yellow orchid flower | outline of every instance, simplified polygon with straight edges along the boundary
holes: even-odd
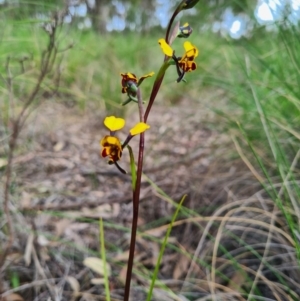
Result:
[[[137,82],[138,80],[135,74],[129,72],[127,73],[121,73],[122,79],[121,83],[122,87],[122,93],[127,93],[127,89],[131,87],[132,83],[135,86],[137,86]]]
[[[198,55],[199,52],[197,48],[188,41],[187,41],[185,42],[184,43],[185,53],[182,58],[178,61],[179,67],[185,72],[189,72],[195,70],[197,66],[194,60]]]
[[[125,125],[125,120],[122,118],[118,118],[114,116],[109,116],[104,119],[104,124],[110,131],[110,135],[106,135],[105,137],[101,139],[100,144],[102,148],[101,153],[101,157],[109,157],[108,164],[116,164],[119,170],[126,172],[116,163],[121,159],[123,150],[125,146],[129,143],[133,136],[140,134],[144,132],[151,127],[147,123],[141,122],[137,123],[134,127],[130,129],[129,134],[126,139],[122,145],[118,137],[115,137],[115,131],[122,129]]]
[[[170,45],[168,45],[164,39],[160,39],[158,42],[160,45],[164,54],[169,57],[173,57],[176,63],[177,62],[179,67],[185,72],[189,72],[195,70],[197,66],[195,61],[193,60],[198,56],[199,52],[198,49],[188,41],[184,42],[184,45],[185,53],[182,57],[176,58],[174,54],[174,52]]]
[[[135,92],[137,91],[137,87],[142,83],[144,79],[150,77],[154,75],[154,72],[151,72],[143,76],[139,79],[137,78],[135,74],[128,72],[126,73],[121,73],[122,79],[121,83],[122,87],[122,93],[126,93],[130,92],[128,90],[132,90],[131,92]]]

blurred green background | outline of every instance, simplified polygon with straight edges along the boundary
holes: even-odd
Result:
[[[175,82],[174,73],[168,71],[164,87],[160,92],[158,99],[171,105],[183,99],[194,99],[216,113],[223,119],[222,123],[217,122],[213,126],[223,131],[232,131],[242,139],[241,143],[254,142],[261,151],[261,156],[272,156],[276,163],[266,160],[268,165],[276,175],[280,174],[278,164],[283,165],[284,174],[288,172],[290,164],[298,151],[299,141],[297,133],[299,126],[299,72],[300,68],[299,51],[299,31],[300,3],[294,0],[286,1],[273,0],[265,1],[228,1],[200,1],[193,9],[181,13],[178,19],[182,18],[181,23],[189,22],[194,31],[189,40],[198,47],[200,54],[197,59],[198,69],[187,76],[188,84]],[[36,67],[40,64],[41,55],[46,46],[48,28],[52,21],[54,12],[59,12],[64,21],[58,35],[58,53],[56,61],[57,66],[47,77],[43,87],[42,97],[58,96],[55,100],[77,105],[80,109],[95,108],[113,113],[127,114],[120,105],[124,100],[120,92],[120,72],[132,72],[139,76],[158,69],[162,61],[161,52],[157,42],[162,37],[173,9],[177,3],[162,0],[144,1],[107,1],[96,0],[75,1],[1,1],[0,2],[0,72],[2,79],[0,86],[2,92],[0,106],[2,114],[3,125],[7,126],[11,112],[11,93],[14,93],[15,102],[22,104],[22,100],[30,90],[36,81]],[[144,99],[149,95],[153,79],[143,82]],[[182,53],[182,41],[175,41],[173,46],[177,54]],[[12,91],[7,90],[7,80],[10,76],[14,77]],[[212,101],[206,102],[207,94]],[[277,146],[281,150],[275,151]]]
[[[209,94],[215,101],[204,104],[222,117],[221,130],[237,130],[245,143],[245,137],[240,130],[241,126],[249,141],[255,141],[259,148],[267,149],[261,154],[272,155],[277,162],[281,158],[287,172],[289,163],[298,151],[299,97],[299,29],[300,3],[294,0],[284,1],[275,0],[263,1],[230,1],[201,1],[192,9],[184,12],[178,19],[182,17],[181,24],[189,22],[194,30],[189,40],[199,48],[200,55],[197,59],[198,69],[187,76],[188,84],[174,82],[174,74],[167,72],[164,89],[160,90],[159,99],[172,105],[185,97],[206,103],[202,96]],[[64,23],[63,27],[59,29],[57,67],[49,74],[43,86],[43,96],[57,95],[56,100],[75,105],[84,110],[88,107],[125,114],[120,105],[124,100],[120,94],[120,72],[133,72],[138,76],[158,70],[162,59],[157,40],[162,37],[171,13],[177,3],[162,0],[144,1],[107,1],[96,0],[76,1],[2,1],[0,3],[0,72],[2,79],[0,86],[2,93],[0,105],[3,123],[7,126],[11,108],[9,100],[11,94],[7,89],[6,80],[10,75],[14,77],[12,89],[17,103],[29,92],[36,80],[36,68],[39,64],[41,55],[46,46],[47,36],[47,27],[52,21],[53,13],[59,11]],[[149,94],[153,80],[146,80],[143,86],[145,100]],[[182,52],[182,41],[175,41],[174,48],[178,54]],[[283,157],[274,151],[274,145],[279,145],[283,152]],[[271,138],[277,141],[271,142]]]

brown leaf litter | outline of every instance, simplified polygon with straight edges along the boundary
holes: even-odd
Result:
[[[19,142],[19,149],[14,160],[14,170],[12,204],[13,217],[15,221],[15,233],[14,250],[7,260],[4,281],[2,288],[6,300],[56,300],[104,300],[104,291],[100,275],[85,263],[84,259],[99,257],[99,237],[98,218],[104,218],[108,265],[111,270],[110,285],[113,300],[121,300],[128,253],[129,235],[132,213],[130,176],[122,174],[99,156],[99,141],[107,132],[103,125],[104,114],[89,112],[84,114],[56,103],[47,103],[32,117]],[[146,133],[146,147],[144,172],[146,176],[142,179],[139,226],[141,231],[138,236],[136,251],[136,269],[141,272],[134,274],[133,301],[144,297],[143,286],[148,287],[150,276],[144,277],[154,269],[159,253],[161,240],[165,234],[164,225],[168,224],[175,209],[170,200],[179,201],[184,194],[188,196],[184,206],[204,216],[210,216],[219,207],[237,198],[248,197],[259,188],[251,174],[240,159],[229,160],[231,140],[225,135],[213,130],[204,124],[205,120],[202,112],[196,109],[196,104],[180,103],[175,107],[155,105],[148,121],[152,128]],[[224,271],[231,273],[227,285],[222,278],[214,288],[203,279],[210,276],[205,267],[198,264],[191,269],[192,258],[198,246],[208,220],[194,221],[183,215],[179,219],[188,219],[173,229],[169,241],[173,248],[167,248],[160,269],[159,278],[177,292],[192,291],[199,297],[220,291],[228,293],[233,300],[241,300],[233,294],[234,284],[245,280],[245,274],[223,267]],[[208,240],[207,245],[201,254],[203,260],[213,255],[213,242]],[[126,129],[118,134],[122,140],[126,137],[126,131],[137,121],[135,116],[128,116]],[[158,289],[154,292],[159,300],[176,300],[174,296]],[[14,290],[10,281],[12,273],[18,274],[19,289]],[[128,155],[125,151],[120,164],[129,171]],[[193,273],[193,282],[182,282],[188,273]],[[139,141],[135,137],[130,145],[136,150]],[[205,235],[213,234],[215,228],[211,227]],[[223,262],[216,261],[216,267],[222,268]],[[187,300],[182,296],[178,293],[178,300]],[[242,294],[242,288],[237,293]]]

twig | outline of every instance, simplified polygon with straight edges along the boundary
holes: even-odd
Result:
[[[55,288],[52,286],[55,286],[55,282],[50,280],[45,273],[45,272],[41,265],[36,252],[35,248],[33,246],[32,253],[36,269],[39,274],[45,281],[46,285],[53,300],[57,300],[56,296],[57,294]]]

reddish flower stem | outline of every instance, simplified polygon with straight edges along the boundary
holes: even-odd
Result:
[[[124,301],[128,301],[129,299],[130,289],[130,285],[132,274],[133,263],[134,257],[135,247],[137,228],[138,217],[139,207],[140,192],[141,184],[141,180],[143,164],[144,144],[144,133],[142,133],[141,135],[140,133],[139,154],[138,159],[137,176],[135,189],[133,192],[133,216],[131,232],[131,239],[130,244],[129,257],[127,266],[127,270],[125,288],[124,297]]]
[[[132,273],[134,257],[137,228],[140,196],[141,181],[143,166],[143,159],[145,142],[144,137],[145,137],[144,133],[141,133],[140,136],[139,151],[137,169],[137,175],[135,189],[133,192],[133,216],[131,232],[131,237],[129,253],[129,257],[127,266],[127,270],[125,286],[124,297],[124,301],[128,301],[129,299],[131,278],[132,278]],[[160,87],[164,77],[164,73],[160,79],[156,81],[154,85],[151,93],[149,102],[144,116],[140,115],[140,121],[146,122],[150,111]],[[137,94],[138,96],[139,112],[142,112],[142,101],[141,94],[139,91]]]
[[[143,161],[145,142],[145,133],[140,133],[139,151],[137,169],[137,174],[135,188],[133,192],[133,216],[131,232],[131,236],[129,254],[126,277],[124,296],[124,301],[128,301],[130,293],[130,286],[132,275],[136,238],[138,218],[140,197],[141,181],[143,166]],[[141,93],[139,88],[137,92],[139,110],[140,121],[146,123],[153,104],[163,81],[165,73],[166,68],[161,75],[155,82],[153,86],[147,108],[143,115],[143,107]],[[179,12],[181,11],[181,4],[185,1],[182,1],[176,9],[173,14],[169,22],[166,34],[166,40],[168,44],[170,31],[174,20]],[[164,62],[167,58],[165,55]]]
[[[137,228],[138,217],[139,207],[140,194],[141,180],[143,165],[144,143],[144,133],[140,134],[139,150],[137,170],[137,176],[136,181],[135,188],[133,192],[133,215],[131,232],[131,236],[129,253],[129,257],[127,267],[126,281],[125,286],[124,297],[124,301],[128,301],[130,292],[130,286],[132,275],[133,263],[134,259],[135,247]],[[143,105],[141,92],[139,87],[137,93],[139,112],[140,122],[144,122],[143,109]]]
[[[164,72],[159,79],[156,80],[153,87],[150,97],[149,102],[144,115],[144,122],[147,122],[148,117],[155,99],[162,83],[162,80],[163,82],[165,72]],[[178,6],[174,12],[169,22],[166,33],[165,39],[168,44],[169,42],[169,38],[172,25],[176,17],[181,10],[181,6],[184,2],[183,0]],[[165,55],[164,62],[168,59]]]
[[[158,92],[162,83],[164,76],[164,74],[163,74],[160,79],[157,80],[154,84],[150,97],[149,102],[144,115],[144,122],[146,123],[151,109]]]
[[[170,19],[170,21],[169,21],[166,33],[165,40],[168,44],[169,42],[169,37],[172,25],[175,19],[178,14],[182,9],[182,5],[185,1],[183,0],[177,7],[174,12]]]

